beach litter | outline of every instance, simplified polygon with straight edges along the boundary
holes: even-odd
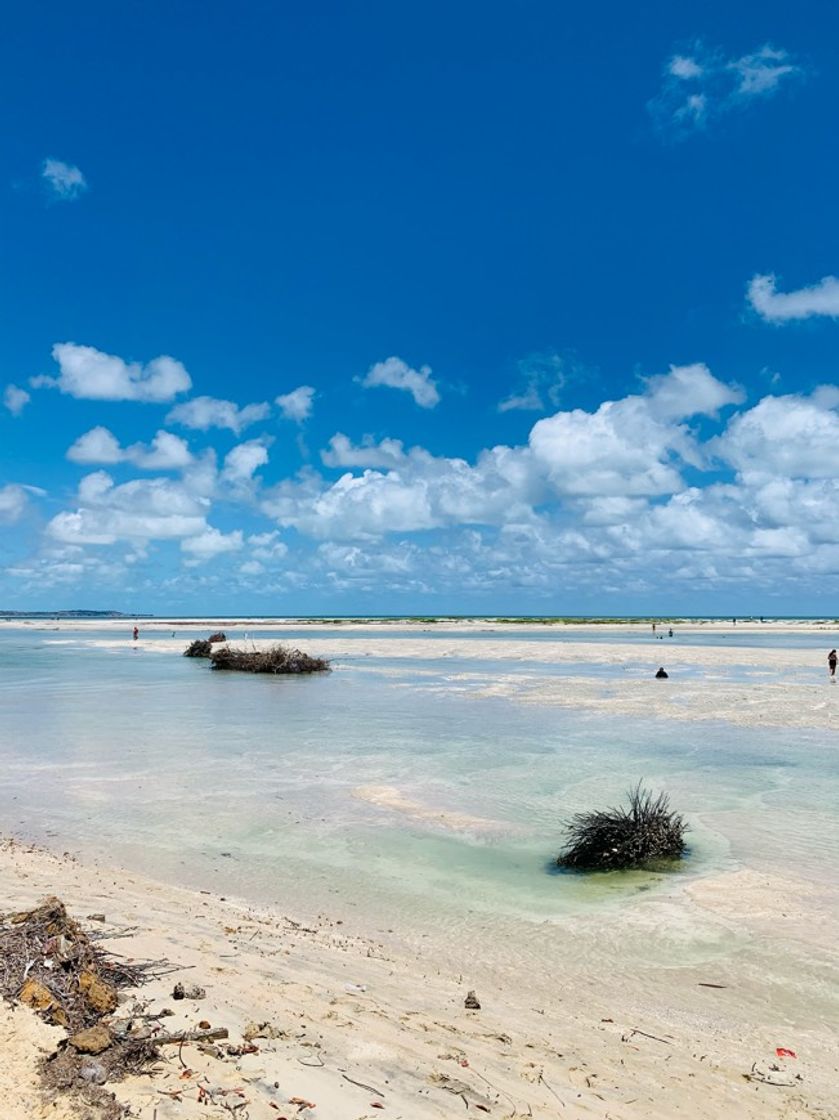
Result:
[[[175,984],[172,994],[173,999],[178,1000],[190,999],[195,1000],[200,1000],[206,998],[206,990],[201,986],[194,984],[185,985],[180,982]]]
[[[472,1010],[481,1010],[481,1004],[478,999],[474,990],[470,990],[467,995],[464,1001],[464,1008]]]
[[[752,1066],[750,1072],[743,1075],[747,1081],[755,1081],[775,1087],[793,1087],[803,1080],[802,1075],[789,1073],[773,1063],[763,1067],[756,1062]]]

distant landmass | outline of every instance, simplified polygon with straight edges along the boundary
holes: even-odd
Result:
[[[85,619],[89,618],[104,619],[115,619],[133,617],[122,612],[110,610],[70,610],[48,611],[8,611],[0,609],[0,618],[7,620],[18,618],[33,619]]]

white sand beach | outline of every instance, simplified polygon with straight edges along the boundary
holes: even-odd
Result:
[[[201,1020],[229,1028],[231,1045],[240,1045],[250,1023],[270,1024],[253,1038],[256,1051],[239,1057],[215,1056],[194,1045],[170,1048],[154,1074],[110,1086],[138,1120],[225,1116],[224,1105],[244,1103],[252,1120],[298,1115],[295,1098],[312,1103],[299,1114],[349,1120],[373,1117],[381,1111],[400,1118],[451,1117],[464,1108],[502,1117],[530,1116],[643,1117],[835,1117],[837,1060],[834,1035],[826,1024],[773,1013],[766,1001],[776,990],[777,978],[741,972],[735,961],[667,971],[664,975],[613,973],[608,959],[579,973],[555,957],[545,961],[545,974],[523,976],[504,964],[505,948],[487,935],[485,959],[464,958],[459,971],[438,963],[433,953],[407,957],[380,941],[361,938],[325,915],[304,926],[288,916],[168,887],[122,871],[81,866],[71,859],[7,842],[0,849],[0,891],[7,907],[23,908],[58,888],[75,914],[105,913],[115,951],[135,958],[166,959],[183,969],[136,992],[146,1012],[173,1009],[166,1029],[190,1029]],[[54,1046],[61,1031],[43,1026],[29,1010],[3,1008],[0,1028],[4,1042],[0,1084],[9,1120],[75,1114],[50,1101],[42,1106],[34,1086],[34,1066],[40,1050]],[[698,891],[699,904],[762,932],[789,915],[795,936],[802,935],[807,897],[796,885],[737,874]],[[176,1003],[170,997],[177,978],[206,987],[206,999]],[[476,990],[483,1007],[468,1012],[462,1004],[469,988]],[[777,1059],[777,1046],[795,1050],[797,1058]]]

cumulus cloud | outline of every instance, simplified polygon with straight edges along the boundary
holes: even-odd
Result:
[[[302,423],[310,417],[312,412],[315,389],[307,385],[302,385],[287,394],[276,397],[275,402],[280,409],[283,418],[297,422]]]
[[[56,387],[63,393],[79,399],[159,403],[170,401],[177,395],[191,388],[191,378],[182,364],[169,356],[159,356],[145,365],[135,362],[130,363],[89,346],[67,342],[54,345],[51,354],[60,367],[58,378],[45,376],[35,377],[30,382],[33,387]]]
[[[714,444],[716,453],[745,477],[761,479],[767,476],[780,476],[792,479],[839,478],[839,456],[835,453],[839,442],[839,414],[836,410],[837,401],[829,395],[816,394],[810,398],[797,395],[764,398],[753,408],[732,418],[725,432]]]
[[[361,380],[362,386],[366,388],[377,387],[388,387],[410,393],[418,406],[429,409],[434,407],[441,401],[436,381],[431,377],[431,368],[425,365],[418,370],[412,368],[399,357],[391,356],[383,361],[375,363]]]
[[[603,610],[604,596],[706,588],[714,591],[748,585],[756,595],[785,585],[816,588],[839,569],[839,386],[825,385],[809,395],[766,396],[747,407],[742,391],[697,362],[642,380],[636,393],[586,409],[563,409],[537,420],[523,445],[489,447],[470,460],[437,455],[395,439],[334,435],[321,457],[340,477],[306,468],[297,476],[268,487],[260,476],[269,456],[265,439],[239,442],[218,465],[213,449],[194,456],[177,478],[135,479],[120,486],[102,469],[84,477],[72,506],[52,519],[42,560],[15,566],[21,580],[108,580],[128,566],[150,578],[168,553],[182,556],[188,580],[286,592],[304,589],[332,594],[403,594],[409,602],[427,594],[497,609],[501,594],[554,600],[558,591]],[[105,427],[84,434],[87,455],[123,459],[128,452]],[[222,530],[209,524],[214,499],[242,509],[250,520],[242,529]],[[26,504],[26,487],[0,488],[0,519],[19,519]],[[135,466],[156,445],[134,444]],[[260,532],[259,514],[269,518],[269,530]],[[103,557],[100,567],[91,566],[90,555]],[[191,571],[207,561],[206,575]]]
[[[204,396],[199,396],[176,405],[167,415],[166,422],[179,424],[187,428],[205,431],[211,428],[228,429],[238,435],[247,427],[267,417],[271,410],[267,402],[254,403],[239,407],[231,401]]]
[[[68,201],[77,198],[89,188],[84,175],[78,167],[54,158],[46,158],[42,164],[41,175],[52,198]]]
[[[704,363],[695,363],[687,366],[671,366],[668,373],[647,378],[645,397],[652,415],[662,420],[680,420],[697,415],[714,416],[725,406],[742,403],[746,395],[738,386],[724,383],[715,378]]]
[[[71,586],[90,580],[99,588],[107,584],[116,585],[125,577],[126,571],[123,563],[87,554],[82,546],[54,544],[43,547],[38,555],[13,565],[6,569],[7,574],[23,581],[24,588],[40,591],[45,588]]]
[[[187,557],[187,564],[191,566],[206,562],[220,555],[241,550],[243,546],[243,535],[241,530],[236,530],[230,533],[225,534],[215,528],[208,526],[201,534],[184,539],[181,543],[181,550]]]
[[[681,464],[703,468],[706,454],[685,421],[697,415],[714,416],[721,407],[741,401],[740,391],[717,380],[704,365],[696,364],[647,380],[644,393],[604,404],[592,414],[579,410],[559,412],[534,424],[527,447],[500,446],[481,452],[473,465],[461,459],[434,456],[419,447],[406,452],[399,440],[355,446],[340,432],[323,455],[327,465],[365,468],[358,475],[348,472],[331,484],[310,470],[295,481],[288,480],[263,494],[262,508],[280,524],[319,539],[363,539],[398,532],[417,532],[469,524],[503,525],[532,523],[540,507],[558,499],[607,498],[638,499],[671,495],[683,489]]]
[[[396,439],[384,438],[377,444],[371,436],[364,436],[360,445],[354,445],[347,436],[339,432],[331,437],[328,448],[321,452],[321,458],[326,466],[335,468],[352,467],[392,467],[404,462],[405,452],[402,442]]]
[[[110,465],[126,461],[147,470],[160,470],[183,469],[192,462],[192,456],[186,442],[179,437],[159,429],[149,446],[139,443],[123,448],[110,430],[100,425],[81,435],[67,451],[67,458],[76,463]]]
[[[154,539],[177,539],[201,534],[206,527],[207,500],[192,494],[182,485],[166,479],[134,480],[117,486],[107,472],[99,471],[83,477],[78,490],[78,506],[75,510],[58,513],[47,525],[47,535],[55,540],[72,545],[109,545],[117,541],[144,542]]]
[[[776,287],[777,281],[775,276],[770,274],[758,274],[753,277],[748,286],[747,292],[748,300],[754,310],[766,321],[778,323],[809,318],[814,316],[839,317],[839,279],[833,276],[824,277],[817,284],[785,293],[778,292]]]
[[[5,387],[3,395],[3,403],[5,408],[14,416],[19,416],[31,399],[30,394],[25,390],[11,383]]]
[[[736,389],[717,380],[703,364],[672,368],[668,374],[648,379],[646,394],[603,403],[594,413],[577,410],[557,413],[536,423],[530,434],[530,449],[558,493],[567,495],[650,496],[672,493],[682,488],[679,460],[697,467],[702,461],[702,452],[683,421],[695,415],[712,415],[724,405],[740,402],[742,394]]]
[[[313,472],[304,472],[299,480],[283,482],[262,496],[262,509],[282,526],[291,527],[316,538],[362,539],[394,532],[412,532],[465,523],[499,524],[508,519],[531,517],[531,504],[543,497],[543,486],[532,474],[528,450],[498,447],[482,452],[474,466],[461,459],[437,457],[418,447],[406,455],[399,469],[383,470],[366,469],[358,476],[348,472],[329,485]]]
[[[279,531],[273,531],[250,535],[247,539],[247,546],[251,556],[260,563],[265,563],[284,558],[288,553],[288,546],[280,537]]]
[[[751,105],[776,93],[782,84],[802,75],[804,70],[787,52],[767,44],[739,57],[727,57],[722,50],[710,48],[698,41],[687,51],[673,54],[665,63],[663,83],[659,94],[647,104],[655,125],[664,133],[675,138],[683,138],[705,128],[723,116]]]
[[[225,457],[221,476],[222,480],[235,487],[244,485],[251,482],[257,470],[269,462],[269,454],[264,442],[260,440],[250,440],[234,447]]]

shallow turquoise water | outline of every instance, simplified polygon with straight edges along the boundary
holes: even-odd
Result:
[[[281,679],[210,672],[206,663],[132,648],[100,650],[63,632],[61,641],[46,633],[0,634],[0,829],[48,840],[165,877],[270,903],[292,900],[339,907],[365,901],[384,915],[393,911],[455,923],[467,913],[526,916],[536,922],[613,907],[695,876],[742,864],[821,876],[839,854],[839,751],[820,734],[657,720],[627,720],[472,696],[441,686],[452,673],[485,671],[489,677],[520,670],[522,665],[434,659],[432,642],[421,673],[384,659],[344,660],[326,677]],[[674,876],[642,874],[588,878],[554,874],[549,866],[561,843],[561,821],[578,810],[617,800],[639,777],[666,791],[691,822],[690,859]],[[407,809],[371,803],[358,793],[370,787],[389,787],[409,803]],[[434,811],[455,815],[443,822],[428,818]]]

